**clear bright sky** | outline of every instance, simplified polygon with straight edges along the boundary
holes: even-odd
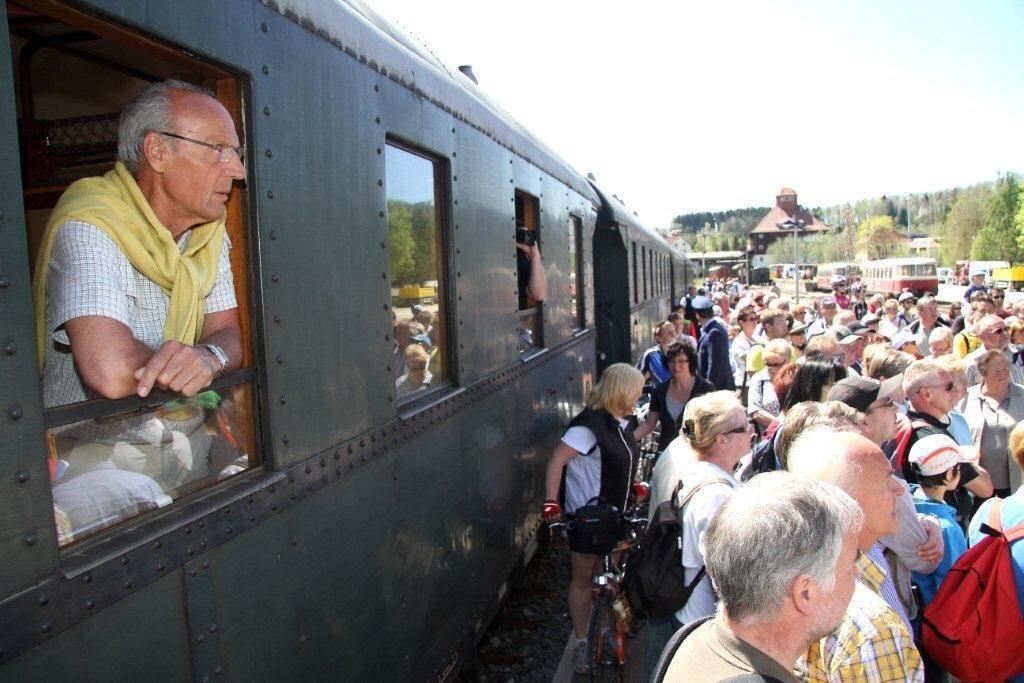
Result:
[[[1020,0],[818,0],[707,2],[519,0],[513,4],[462,0],[366,0],[417,37],[450,65],[470,64],[489,95],[582,173],[592,172],[604,190],[616,194],[651,227],[666,227],[677,213],[772,204],[782,186],[795,187],[804,206],[822,206],[886,194],[890,196],[966,185],[1024,169],[1024,5]]]

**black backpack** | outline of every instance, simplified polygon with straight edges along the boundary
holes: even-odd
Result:
[[[701,481],[687,491],[682,501],[675,504],[683,482],[677,484],[670,499],[658,505],[638,549],[631,558],[627,566],[624,581],[625,594],[634,612],[656,619],[666,618],[682,608],[706,572],[702,566],[693,581],[687,586],[682,563],[682,526],[679,513],[698,490],[712,483],[728,483],[724,479],[714,478]]]

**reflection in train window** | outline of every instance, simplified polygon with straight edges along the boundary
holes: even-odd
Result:
[[[445,284],[442,197],[444,163],[390,142],[385,153],[387,207],[391,285],[391,308],[394,320],[394,331],[392,367],[396,398],[400,402],[412,399],[437,386],[448,383],[447,317]]]
[[[151,395],[153,402],[126,415],[124,402],[110,402],[82,380],[65,322],[96,313],[56,312],[64,301],[86,301],[129,327],[134,338],[155,350],[162,342],[168,295],[132,265],[128,256],[117,247],[100,252],[97,229],[84,221],[54,225],[55,243],[46,275],[46,318],[67,313],[67,318],[43,326],[45,366],[43,385],[47,456],[59,545],[67,545],[259,465],[253,383],[252,327],[246,186],[242,181],[233,186],[226,207],[226,249],[222,253],[217,301],[228,311],[232,298],[237,304],[242,343],[241,370],[217,382],[228,389],[208,390],[189,399]],[[78,179],[105,175],[114,168],[120,111],[146,86],[172,77],[207,90],[227,111],[244,146],[245,140],[241,83],[235,75],[188,56],[187,52],[74,9],[50,3],[7,4],[11,57],[20,66],[14,96],[17,106],[28,263],[35,264],[55,205],[68,186]],[[110,267],[92,268],[102,252],[128,277],[115,278]],[[128,309],[133,316],[126,322],[109,313]],[[158,313],[148,317],[134,312],[136,305]],[[186,249],[192,233],[182,234],[178,248]],[[227,272],[233,281],[234,297],[223,297],[229,290]],[[89,259],[72,258],[84,252]]]

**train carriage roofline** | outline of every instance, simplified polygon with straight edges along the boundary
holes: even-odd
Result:
[[[399,84],[487,136],[503,147],[597,203],[597,198],[584,176],[489,97],[481,87],[461,71],[446,64],[419,39],[360,0],[258,0],[263,4],[337,47],[382,75]]]
[[[590,184],[601,200],[601,210],[599,214],[602,223],[611,223],[624,224],[641,233],[666,252],[676,257],[689,260],[688,256],[681,250],[671,244],[658,232],[642,223],[636,215],[628,211],[625,205],[616,197],[602,190],[594,180],[588,180]]]

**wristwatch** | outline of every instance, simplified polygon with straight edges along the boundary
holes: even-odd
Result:
[[[210,352],[216,359],[219,362],[220,366],[213,375],[213,379],[220,377],[226,369],[229,363],[229,357],[222,348],[214,344],[205,343],[198,345]]]

